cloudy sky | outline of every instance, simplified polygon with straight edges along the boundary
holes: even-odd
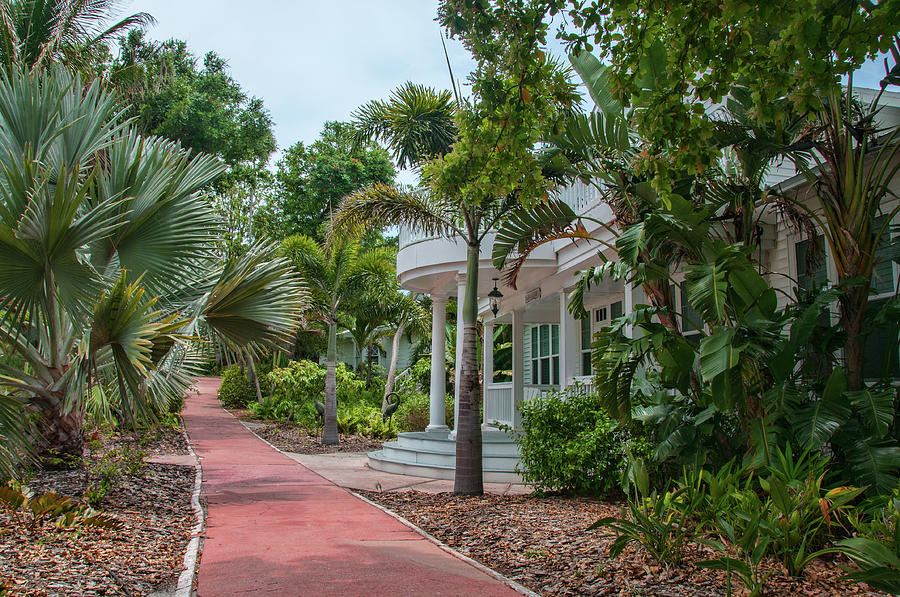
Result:
[[[213,49],[229,62],[232,74],[248,94],[262,97],[274,120],[280,150],[300,140],[314,142],[325,120],[347,120],[354,109],[369,100],[387,97],[390,91],[407,80],[443,89],[451,87],[441,43],[441,29],[435,21],[437,0],[184,0],[133,0],[124,7],[128,12],[147,11],[158,20],[148,33],[153,39],[183,38],[198,57]],[[465,50],[455,40],[446,41],[455,77],[463,81],[474,65]],[[880,63],[868,66],[856,82],[860,85],[873,85],[884,71]]]
[[[441,29],[435,21],[437,2],[430,0],[328,0],[324,1],[252,0],[133,0],[125,7],[129,12],[146,11],[154,16],[158,24],[147,31],[150,37],[161,40],[173,37],[185,40],[198,57],[213,49],[229,62],[232,74],[248,94],[262,97],[274,120],[280,150],[298,141],[313,142],[326,120],[347,120],[354,109],[369,100],[386,97],[392,89],[408,80],[448,90],[450,81],[441,43]],[[472,67],[472,60],[457,41],[446,41],[455,76],[462,81]]]

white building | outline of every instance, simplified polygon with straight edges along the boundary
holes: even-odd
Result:
[[[492,314],[487,296],[500,274],[491,262],[493,235],[488,234],[482,244],[478,288],[480,300],[479,314],[485,325],[485,338],[491,338],[493,326],[506,322],[512,325],[512,382],[505,383],[486,382],[483,388],[484,411],[483,442],[485,481],[510,481],[519,478],[513,471],[517,462],[517,450],[509,435],[497,429],[500,424],[516,429],[520,423],[519,407],[522,401],[577,382],[590,384],[590,339],[594,332],[639,304],[646,303],[641,288],[610,280],[592,288],[584,300],[591,320],[576,320],[567,310],[567,295],[580,278],[580,271],[600,263],[599,244],[561,240],[542,245],[528,258],[517,280],[517,290],[501,286],[503,297],[496,318]],[[466,244],[461,240],[450,240],[401,228],[396,270],[403,288],[430,295],[434,304],[432,349],[431,424],[425,433],[402,434],[397,442],[387,442],[381,451],[370,454],[370,466],[377,469],[436,478],[452,478],[455,459],[453,438],[444,425],[444,307],[448,297],[457,296],[461,306],[466,286]],[[808,241],[770,214],[763,223],[761,262],[771,272],[769,281],[784,302],[793,294],[796,281],[806,274],[802,265]],[[599,192],[581,183],[563,189],[559,195],[578,213],[607,222],[614,220],[610,208],[602,202]],[[787,162],[771,167],[766,184],[797,193],[800,198],[809,192],[807,180]],[[873,302],[893,294],[900,272],[896,263],[885,260],[879,262]],[[881,125],[900,124],[900,93],[885,92],[882,98]],[[484,350],[484,380],[493,380],[492,348],[489,343]],[[614,243],[611,232],[585,221],[592,235]],[[830,254],[815,277],[826,274],[831,281],[837,278]],[[872,101],[874,90],[856,90],[861,101]],[[675,293],[676,310],[687,304],[680,292]],[[891,183],[895,193],[900,195],[900,179]],[[606,258],[615,261],[615,253],[606,249]],[[457,351],[463,345],[458,338]]]

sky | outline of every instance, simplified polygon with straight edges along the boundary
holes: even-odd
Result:
[[[158,22],[146,32],[153,39],[162,40],[174,37],[185,40],[193,53],[200,57],[211,49],[227,60],[233,77],[249,95],[261,97],[273,118],[280,151],[299,141],[314,142],[326,120],[348,120],[355,108],[373,99],[386,98],[392,90],[407,80],[449,90],[450,79],[441,43],[441,29],[435,20],[438,2],[429,0],[328,0],[324,1],[234,0],[133,0],[123,7],[128,12],[148,11]],[[448,39],[446,43],[455,77],[462,82],[475,65],[459,42]]]
[[[438,0],[251,0],[133,0],[123,3],[124,12],[149,12],[158,22],[147,31],[152,39],[182,38],[198,58],[212,49],[228,62],[232,75],[249,95],[261,97],[273,117],[279,150],[283,150],[298,141],[313,143],[326,120],[348,120],[355,109],[370,100],[386,98],[392,90],[408,80],[441,89],[450,89],[450,79],[441,43],[441,30],[435,19]],[[455,78],[463,83],[475,64],[457,40],[445,40]],[[884,72],[880,61],[866,66],[856,79],[857,85],[874,85]],[[413,183],[412,173],[402,173],[400,182]]]

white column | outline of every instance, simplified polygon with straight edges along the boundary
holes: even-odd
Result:
[[[512,387],[514,410],[514,428],[520,428],[521,416],[519,408],[524,396],[524,352],[523,348],[524,342],[524,308],[520,308],[512,311]]]
[[[485,322],[483,331],[484,335],[483,348],[483,382],[485,386],[489,384],[493,383],[494,369],[494,347],[493,343],[494,327],[494,322]]]
[[[462,358],[463,342],[463,309],[465,301],[466,283],[466,274],[460,273],[456,276],[458,288],[457,297],[457,327],[455,359],[454,396],[454,428],[450,436],[455,439],[459,415],[459,394],[460,386],[459,382]]]
[[[425,431],[434,432],[447,432],[445,409],[446,379],[446,331],[445,327],[446,313],[446,297],[432,295],[432,344],[430,392],[429,423]]]
[[[486,401],[488,392],[489,385],[493,382],[494,370],[494,347],[493,343],[494,327],[494,322],[485,322],[483,329],[483,344],[482,348],[483,354],[483,380],[482,391],[483,401]],[[489,428],[493,426],[488,424],[487,418],[488,410],[484,408],[483,428]]]
[[[623,306],[624,315],[628,315],[634,310],[634,296],[632,284],[627,281],[624,281],[624,301]],[[633,337],[632,325],[628,325],[625,329],[626,336]]]
[[[569,313],[567,295],[565,288],[559,292],[560,350],[560,376],[561,388],[571,384],[571,379],[579,374],[580,354],[580,322]]]

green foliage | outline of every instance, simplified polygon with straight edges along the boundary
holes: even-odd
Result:
[[[83,495],[84,500],[92,507],[97,508],[101,504],[108,492],[118,486],[124,476],[133,476],[140,475],[144,467],[145,452],[129,445],[124,445],[102,452],[101,438],[109,433],[101,427],[94,433],[89,445],[92,456],[84,461],[85,469],[85,477],[89,485]]]
[[[692,478],[685,474],[685,479],[679,487],[659,493],[655,490],[647,494],[649,487],[645,478],[636,483],[637,489],[633,497],[629,495],[628,506],[629,518],[605,517],[592,524],[589,529],[607,527],[616,531],[617,537],[610,547],[610,557],[617,557],[630,544],[637,543],[658,563],[667,566],[676,566],[680,564],[687,546],[702,531],[693,518],[705,503],[706,494],[699,475]]]
[[[895,8],[884,3],[855,3],[848,6],[838,0],[798,2],[786,7],[773,3],[696,1],[676,6],[654,0],[603,0],[572,4],[559,0],[542,5],[549,14],[566,11],[574,27],[560,28],[559,35],[580,49],[595,50],[609,63],[614,97],[634,107],[634,121],[641,134],[651,141],[644,159],[647,166],[669,174],[654,161],[668,160],[679,169],[699,171],[712,164],[719,148],[712,142],[715,124],[700,102],[720,102],[738,82],[747,86],[754,99],[752,116],[756,121],[784,122],[790,109],[804,111],[821,106],[818,93],[835,87],[844,75],[850,74],[866,61],[891,48],[899,24]]]
[[[555,394],[522,404],[522,433],[516,437],[521,453],[520,469],[523,479],[542,492],[557,492],[604,497],[614,494],[621,483],[626,467],[626,452],[633,440],[631,435],[625,428],[616,426],[606,413],[596,394],[574,393],[569,395]]]
[[[36,494],[26,486],[16,481],[0,482],[0,504],[18,528],[29,533],[39,530],[45,523],[50,522],[59,530],[68,530],[89,527],[119,530],[124,526],[115,518],[86,506],[79,506],[69,498],[60,496],[52,492]]]
[[[420,392],[400,392],[400,404],[393,417],[396,422],[399,431],[424,431],[430,421],[430,395]],[[453,396],[449,394],[445,396],[445,424],[452,429],[454,416],[454,409]]]
[[[839,542],[838,546],[859,565],[861,570],[852,573],[846,578],[855,582],[865,582],[875,589],[894,594],[900,594],[900,489],[895,488],[892,493],[875,499],[873,505],[868,512],[853,512],[849,518],[856,532],[854,537]]]
[[[299,233],[322,241],[322,227],[341,199],[355,191],[376,183],[391,183],[396,172],[386,151],[373,143],[354,145],[349,125],[338,122],[325,122],[320,138],[308,146],[299,142],[286,149],[276,167],[274,192],[266,206],[257,213],[257,226],[276,240]]]
[[[339,407],[337,417],[339,430],[345,434],[354,434],[374,438],[388,438],[395,437],[399,430],[399,425],[395,419],[383,421],[380,407],[375,407],[364,404],[354,404],[343,408]]]
[[[4,3],[3,21],[0,27],[0,64],[8,73],[17,70],[48,69],[60,64],[70,69],[88,73],[99,70],[100,63],[108,54],[107,44],[126,31],[138,31],[156,21],[147,13],[135,13],[115,22],[111,22],[119,13],[123,3],[119,0],[104,0],[87,3],[83,2],[62,2],[51,0],[17,0]]]
[[[275,148],[272,120],[261,99],[248,96],[228,73],[227,62],[214,52],[208,52],[201,61],[191,53],[184,41],[174,39],[159,43],[146,39],[142,32],[134,30],[120,40],[119,55],[111,67],[113,81],[125,99],[126,116],[137,118],[136,124],[142,132],[178,140],[185,146],[196,151],[220,156],[230,167],[239,164],[264,164]]]
[[[222,371],[222,381],[218,391],[218,397],[226,408],[247,408],[256,398],[255,390],[240,366],[236,365],[232,365]]]

